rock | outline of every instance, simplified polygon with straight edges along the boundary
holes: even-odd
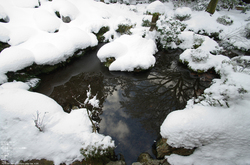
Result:
[[[172,147],[167,144],[167,139],[163,138],[159,140],[156,145],[158,146],[156,147],[157,153],[157,158],[164,158],[165,155],[177,154],[179,155],[186,156],[190,155],[194,152],[195,148],[193,149],[188,149],[181,147],[183,148],[176,148]]]
[[[132,165],[159,165],[157,164],[165,165],[169,165],[169,164],[166,159],[159,160],[155,159],[152,158],[150,154],[146,153],[142,153],[138,158],[137,162],[132,163]]]
[[[120,161],[111,161],[106,165],[126,165],[126,163],[122,160],[118,160]]]
[[[136,162],[132,163],[132,165],[143,165],[143,164],[139,162]]]
[[[62,16],[62,21],[65,23],[70,23],[71,22],[71,18],[68,16]]]

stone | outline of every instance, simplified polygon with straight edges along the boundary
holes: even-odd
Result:
[[[169,165],[169,164],[166,159],[160,159],[162,160],[154,159],[152,158],[150,154],[146,153],[142,153],[138,158],[137,162],[132,163],[132,165],[160,165],[158,164],[165,165]]]
[[[120,161],[111,161],[106,165],[126,165],[126,163],[122,160],[118,160]]]
[[[71,22],[71,18],[68,16],[62,16],[62,21],[65,23],[70,23]]]
[[[167,139],[163,138],[159,140],[156,145],[157,154],[157,158],[164,158],[166,154],[167,155],[176,154],[184,156],[188,156],[192,154],[194,152],[195,148],[193,149],[188,149],[181,147],[182,148],[177,148],[171,147],[171,146],[167,144]]]

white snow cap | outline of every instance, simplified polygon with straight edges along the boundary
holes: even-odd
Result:
[[[135,69],[147,69],[154,65],[155,63],[155,59],[154,54],[157,50],[156,45],[153,40],[149,39],[142,38],[141,36],[134,35],[130,36],[128,35],[124,35],[112,42],[105,45],[98,51],[97,55],[101,62],[106,62],[106,58],[113,57],[115,58],[115,61],[109,66],[109,70],[114,71],[132,71]]]
[[[165,5],[161,2],[158,0],[155,1],[148,5],[146,11],[152,13],[150,14],[157,13],[164,14],[165,13],[167,9]]]
[[[188,7],[179,7],[181,8],[177,8],[175,11],[175,15],[183,16],[187,15],[191,15],[192,14],[192,10]]]

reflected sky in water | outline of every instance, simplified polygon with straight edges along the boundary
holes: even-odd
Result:
[[[65,67],[50,74],[41,76],[42,82],[37,91],[38,92],[48,95],[62,105],[65,111],[69,112],[73,106],[79,106],[79,103],[75,101],[72,97],[77,97],[80,102],[84,102],[86,98],[86,93],[89,84],[91,86],[92,94],[97,96],[100,101],[100,105],[102,108],[102,112],[100,126],[100,133],[111,136],[115,141],[117,147],[115,150],[117,154],[122,154],[127,164],[137,161],[138,156],[143,152],[147,152],[154,156],[152,149],[154,142],[159,136],[160,126],[165,118],[171,111],[184,108],[187,100],[201,94],[215,76],[213,73],[199,74],[190,72],[186,67],[179,64],[178,59],[181,52],[177,50],[170,52],[160,52],[156,54],[156,65],[152,70],[139,73],[109,72],[100,62],[96,55],[98,49],[101,45],[97,49],[86,54],[82,57],[69,64]]]

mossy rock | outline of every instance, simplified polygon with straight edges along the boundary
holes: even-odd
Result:
[[[8,43],[0,42],[0,52],[4,49],[10,47],[10,45]]]
[[[192,154],[193,154],[193,153],[195,149],[196,148],[192,149],[187,149],[182,147],[180,148],[176,148],[172,147],[167,144],[167,139],[163,138],[159,140],[156,145],[157,146],[156,151],[157,149],[157,158],[164,158],[166,154],[167,155],[176,154],[184,156],[188,156]]]
[[[104,42],[105,41],[105,37],[103,35],[110,30],[109,26],[104,26],[101,28],[100,29],[97,33],[94,33],[96,36],[99,43]]]
[[[132,164],[133,165],[169,165],[169,164],[166,159],[160,159],[162,160],[154,159],[153,159],[151,155],[145,152],[146,153],[141,153],[139,156],[137,161],[139,161]]]
[[[106,58],[106,62],[104,62],[104,64],[107,68],[108,67],[115,61],[115,58],[113,57],[108,57],[110,58]]]

